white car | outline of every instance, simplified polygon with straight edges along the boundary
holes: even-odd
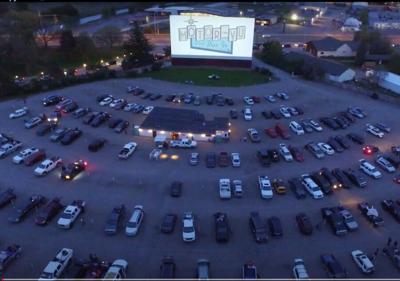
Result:
[[[150,152],[149,157],[152,160],[158,160],[161,154],[162,154],[162,150],[160,149],[154,149]]]
[[[135,103],[129,103],[126,105],[125,106],[123,110],[127,112],[129,112],[135,108],[136,105],[137,107],[137,104]]]
[[[128,159],[133,153],[136,149],[137,147],[137,143],[133,142],[128,142],[130,143],[125,144],[121,151],[119,152],[118,157],[120,159]]]
[[[380,156],[376,159],[376,163],[383,169],[389,173],[392,173],[396,171],[396,169],[387,159],[382,156]]]
[[[365,254],[360,250],[355,250],[351,252],[352,257],[357,266],[361,269],[362,272],[366,274],[370,274],[374,272],[375,270],[374,264],[372,262],[368,257],[366,254]]]
[[[268,177],[269,176],[259,176],[259,186],[261,194],[261,197],[265,199],[269,199],[273,198],[273,192],[270,180]]]
[[[154,106],[146,106],[143,111],[142,113],[146,115],[148,115],[154,108]]]
[[[231,191],[231,186],[230,179],[220,179],[219,182],[219,191],[220,199],[231,199],[232,194]]]
[[[376,127],[370,124],[366,124],[366,131],[371,134],[379,138],[383,138],[384,134],[383,132]]]
[[[246,104],[249,105],[254,105],[254,102],[252,98],[250,97],[245,96],[243,99]]]
[[[375,179],[381,178],[382,176],[381,172],[377,170],[375,166],[368,162],[364,159],[360,159],[359,161],[360,165],[360,169],[366,174]]]
[[[123,99],[116,99],[112,101],[109,105],[112,109],[113,108],[122,103],[126,101]]]
[[[253,120],[252,119],[252,112],[251,108],[247,107],[243,110],[244,119],[247,121]]]
[[[276,101],[276,98],[272,95],[267,95],[269,96],[265,96],[265,99],[270,102],[273,103],[277,102]]]
[[[289,97],[286,93],[282,92],[278,92],[277,91],[276,96],[282,99],[283,100],[288,100],[289,98]]]
[[[23,116],[27,114],[28,113],[28,109],[27,107],[23,107],[23,108],[15,110],[15,111],[9,114],[9,118],[11,119],[15,119]]]
[[[287,144],[282,143],[280,144],[279,145],[279,153],[281,154],[285,161],[290,162],[294,161],[293,160],[293,157],[288,148],[286,145]]]
[[[233,191],[233,193],[234,197],[238,197],[239,198],[243,196],[243,188],[242,181],[238,179],[236,179],[232,181]]]
[[[233,168],[234,167],[240,167],[241,164],[240,159],[240,154],[238,153],[231,153],[231,159]]]
[[[10,142],[5,144],[0,147],[0,158],[4,158],[10,154],[16,151],[22,147],[22,143],[19,141],[13,140],[15,141]]]
[[[74,201],[72,204],[67,206],[58,220],[57,224],[59,228],[68,229],[70,229],[75,221],[84,210],[85,202],[83,201]]]
[[[296,280],[302,280],[309,279],[309,276],[304,263],[303,259],[297,258],[295,259],[294,260],[293,275]]]
[[[286,118],[290,118],[291,116],[290,112],[289,111],[288,107],[282,106],[281,106],[279,110],[282,116]]]
[[[137,235],[138,232],[142,223],[144,216],[143,206],[141,205],[136,205],[134,208],[134,210],[131,217],[127,223],[125,229],[125,234],[128,236],[133,236]]]
[[[291,121],[289,125],[289,126],[292,130],[294,132],[298,135],[304,135],[305,133],[303,128],[299,123],[295,121]]]
[[[21,164],[27,157],[34,153],[35,153],[39,151],[39,149],[34,147],[32,147],[23,150],[13,157],[13,163],[17,164]]]
[[[314,181],[310,176],[309,174],[305,174],[301,175],[301,181],[306,190],[312,195],[314,199],[322,199],[324,196],[320,188]]]
[[[335,152],[332,147],[328,144],[327,143],[320,142],[316,144],[325,154],[329,155],[333,155]]]
[[[318,122],[312,119],[309,119],[309,123],[314,130],[318,132],[324,131],[323,130],[323,129]]]
[[[36,116],[26,121],[24,125],[26,129],[30,129],[36,126],[42,122],[43,122],[43,118],[39,116]]]
[[[106,97],[106,98],[101,101],[100,101],[99,105],[102,106],[106,106],[112,103],[114,99],[111,97]]]
[[[112,280],[114,281],[127,278],[126,277],[126,271],[128,266],[128,262],[126,260],[120,259],[116,259],[108,269],[103,278],[103,280]]]
[[[185,212],[184,215],[182,223],[183,223],[182,237],[184,242],[194,242],[196,239],[195,221],[194,215],[190,212]]]
[[[52,157],[52,158],[44,160],[34,171],[34,174],[37,176],[44,176],[46,175],[57,167],[60,167],[58,166],[62,165],[62,159],[59,157]]]

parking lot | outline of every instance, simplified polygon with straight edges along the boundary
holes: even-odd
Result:
[[[241,265],[249,261],[255,262],[261,278],[292,278],[293,258],[302,257],[312,278],[327,278],[320,260],[320,254],[330,253],[335,255],[353,278],[364,277],[351,258],[350,251],[359,249],[370,255],[379,247],[381,251],[390,235],[394,240],[400,235],[398,223],[381,208],[380,201],[384,199],[398,200],[398,186],[392,182],[393,175],[382,171],[384,177],[378,180],[368,179],[368,187],[339,190],[321,200],[315,200],[309,196],[303,200],[296,199],[290,189],[285,196],[275,194],[272,200],[261,199],[257,179],[261,175],[287,180],[322,168],[358,168],[358,160],[362,158],[373,160],[375,156],[362,155],[362,146],[353,144],[349,150],[319,160],[304,150],[305,161],[288,163],[282,160],[268,168],[261,167],[256,157],[257,149],[276,148],[281,142],[303,148],[308,141],[325,141],[332,136],[354,132],[364,135],[367,143],[376,145],[383,151],[389,151],[391,146],[400,144],[399,110],[397,105],[364,97],[329,86],[288,78],[279,81],[261,85],[233,88],[217,88],[178,84],[148,79],[118,79],[75,86],[30,97],[26,102],[32,115],[51,112],[53,107],[42,107],[40,100],[47,95],[57,94],[72,98],[81,106],[99,111],[105,109],[96,104],[96,97],[102,94],[111,94],[115,97],[146,105],[183,107],[198,110],[209,119],[216,117],[228,117],[232,108],[239,110],[239,118],[231,121],[231,140],[227,143],[200,142],[195,151],[200,153],[200,163],[197,167],[188,165],[189,150],[171,148],[166,152],[180,156],[177,160],[149,160],[149,153],[154,147],[153,139],[125,134],[116,134],[106,125],[94,128],[83,124],[81,119],[74,119],[70,116],[62,117],[61,125],[69,127],[80,127],[83,131],[82,137],[69,146],[50,142],[48,136],[40,137],[35,134],[36,129],[24,129],[23,119],[8,120],[8,113],[23,106],[22,100],[11,100],[0,103],[0,132],[8,134],[23,142],[24,147],[34,146],[45,149],[49,156],[59,155],[66,162],[83,159],[89,162],[89,169],[69,183],[60,180],[60,169],[43,178],[34,177],[33,167],[12,164],[11,155],[0,161],[1,175],[0,182],[1,192],[7,187],[14,187],[18,197],[16,203],[21,202],[33,194],[41,194],[50,199],[60,195],[64,205],[78,198],[86,201],[85,225],[77,224],[70,230],[58,229],[55,218],[47,227],[39,227],[34,224],[32,215],[20,224],[10,224],[7,219],[13,211],[11,205],[0,210],[0,224],[5,230],[0,237],[1,248],[13,243],[20,244],[24,249],[20,259],[11,265],[5,276],[11,278],[27,278],[38,277],[48,262],[63,247],[72,248],[76,258],[87,258],[90,253],[110,262],[120,257],[129,261],[128,278],[159,278],[159,267],[163,256],[169,255],[175,258],[178,278],[195,278],[197,260],[204,257],[210,261],[212,278],[241,278]],[[302,107],[304,115],[278,121],[287,125],[292,120],[330,116],[351,106],[360,106],[369,115],[344,130],[334,131],[325,127],[323,132],[295,136],[291,131],[291,140],[271,139],[263,130],[276,124],[278,120],[262,118],[261,111],[279,108],[281,104]],[[294,216],[301,211],[310,216],[314,226],[321,221],[321,208],[339,205],[349,208],[360,225],[358,230],[343,237],[336,237],[327,223],[308,238],[299,232]],[[198,106],[167,103],[163,98],[155,101],[145,100],[125,92],[128,85],[137,85],[146,91],[165,95],[191,92],[203,96],[220,93],[234,99],[235,105],[222,107],[204,104]],[[112,208],[125,203],[129,217],[135,205],[143,205],[145,213],[144,222],[137,237],[127,237],[123,230],[113,237],[105,236],[103,228]],[[283,227],[283,238],[270,238],[267,244],[256,244],[249,228],[248,220],[251,211],[259,211],[263,221],[274,215],[281,219]],[[205,168],[205,154],[212,151],[240,152],[241,168],[225,167]],[[243,96],[275,94],[278,90],[289,94],[290,100],[270,103],[264,99],[253,106],[254,116],[252,121],[244,121],[241,112],[244,107]],[[244,198],[220,201],[217,182],[221,178],[242,179],[244,186]],[[218,211],[227,212],[233,233],[228,244],[218,244],[215,239],[213,214]],[[198,218],[197,241],[193,243],[182,242],[181,220],[183,213],[191,210]],[[368,201],[377,207],[385,221],[384,227],[374,228],[357,210],[357,203]],[[387,257],[379,253],[373,278],[397,278],[399,273]],[[365,123],[374,123],[383,121],[393,129],[380,140],[365,132]],[[160,233],[161,218],[170,211],[179,215],[174,233],[169,235]],[[130,141],[138,142],[138,149],[126,162],[116,158],[123,145]],[[145,115],[106,108],[107,112],[140,125]],[[108,141],[104,148],[95,153],[88,152],[87,144],[96,137],[105,137]],[[261,136],[261,143],[242,142],[242,138],[250,127],[256,128]],[[184,182],[181,198],[172,198],[169,194],[169,186],[174,179]]]

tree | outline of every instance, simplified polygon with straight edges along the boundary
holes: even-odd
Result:
[[[363,26],[368,26],[369,22],[369,13],[368,9],[363,9],[360,13],[359,15],[360,19],[361,22]]]
[[[49,42],[50,42],[55,39],[55,38],[58,34],[57,32],[53,32],[49,27],[42,27],[44,28],[39,28],[37,32],[36,33],[37,39],[41,42],[45,49],[49,48],[48,47]]]
[[[135,23],[133,28],[131,31],[129,40],[124,45],[124,49],[129,55],[127,62],[135,64],[136,62],[140,64],[144,64],[148,63],[152,61],[152,57],[150,53],[153,48],[149,43],[147,39],[144,35],[138,23]]]
[[[270,41],[263,44],[263,48],[261,54],[261,59],[265,62],[272,65],[277,66],[282,65],[283,60],[283,56],[282,47],[281,43],[277,41]]]
[[[76,46],[74,54],[74,56],[79,58],[80,60],[85,61],[91,61],[95,59],[97,57],[98,51],[93,41],[88,35],[87,33],[81,33],[80,35],[75,38]]]
[[[366,54],[368,50],[368,46],[366,41],[364,40],[362,41],[361,41],[357,50],[357,52],[355,58],[355,63],[357,66],[361,66],[364,62]]]
[[[171,47],[169,46],[164,47],[163,49],[165,56],[169,57],[171,54]]]
[[[390,58],[390,59],[387,65],[387,69],[391,72],[395,73],[400,75],[400,54],[396,53],[394,53]]]
[[[122,35],[119,29],[119,28],[109,25],[105,26],[95,33],[95,39],[98,44],[105,46],[111,49],[113,47],[118,44],[122,43]]]
[[[69,58],[70,56],[73,52],[76,45],[76,42],[71,30],[66,30],[62,32],[60,38],[60,51],[64,53],[65,56]]]

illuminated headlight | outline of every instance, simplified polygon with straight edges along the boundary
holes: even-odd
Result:
[[[67,175],[66,174],[65,179],[69,180],[71,178],[69,177],[71,176]]]

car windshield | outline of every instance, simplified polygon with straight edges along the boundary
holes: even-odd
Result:
[[[128,222],[127,225],[128,228],[136,228],[137,227],[137,223],[135,222]]]
[[[183,230],[183,232],[188,233],[194,232],[194,228],[192,227],[184,227]]]
[[[41,163],[38,167],[38,168],[43,169],[47,168],[46,167],[46,165],[42,164]]]
[[[72,214],[68,213],[63,213],[61,216],[61,218],[66,219],[71,219],[72,218]]]

